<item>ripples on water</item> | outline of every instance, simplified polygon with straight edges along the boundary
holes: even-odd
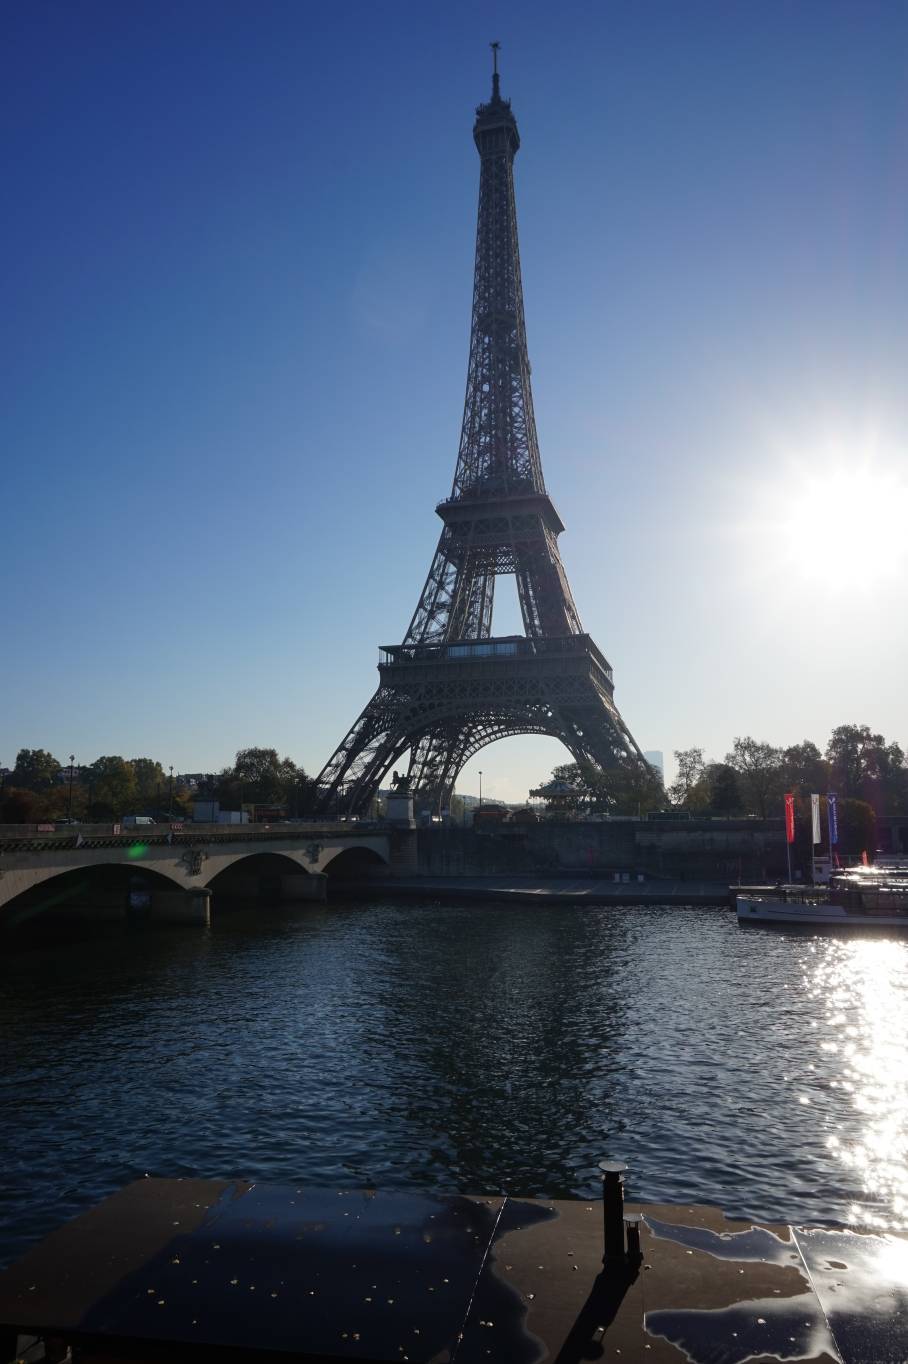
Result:
[[[629,1161],[628,1195],[649,1201],[709,1202],[736,1216],[908,1228],[908,1081],[904,1065],[908,1007],[908,943],[875,939],[815,938],[739,928],[732,914],[715,909],[337,905],[294,912],[250,911],[217,919],[212,929],[151,931],[7,957],[0,969],[2,1237],[2,1258],[138,1174],[235,1176],[326,1185],[589,1196],[596,1191],[595,1164],[606,1153]]]

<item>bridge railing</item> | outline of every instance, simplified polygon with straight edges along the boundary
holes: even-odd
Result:
[[[124,829],[116,823],[69,825],[59,829],[42,824],[0,825],[0,852],[73,850],[110,847],[183,845],[188,846],[223,843],[288,842],[331,836],[355,837],[388,832],[388,826],[381,823],[312,820],[281,823],[232,825],[177,822]]]

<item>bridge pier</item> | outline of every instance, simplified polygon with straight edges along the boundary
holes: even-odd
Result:
[[[390,837],[390,868],[395,875],[402,876],[415,875],[419,873],[418,835],[415,827],[410,829],[400,828],[395,828]]]
[[[231,874],[219,887],[228,896],[253,902],[260,901],[283,903],[320,902],[326,899],[327,877],[321,873],[308,873],[301,871],[297,873],[263,875],[256,873]]]
[[[152,922],[209,927],[210,920],[212,892],[206,887],[193,887],[189,889],[155,890],[151,894],[150,917]]]
[[[302,902],[325,902],[327,895],[327,876],[322,873],[302,873],[282,875],[280,879],[280,900],[287,903]]]

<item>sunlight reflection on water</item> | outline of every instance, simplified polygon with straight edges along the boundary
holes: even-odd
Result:
[[[132,931],[0,957],[0,1031],[8,1064],[0,1066],[0,1261],[113,1189],[146,1172],[344,1187],[408,1188],[589,1198],[597,1192],[596,1164],[606,1154],[628,1160],[628,1197],[646,1202],[711,1203],[735,1218],[908,1230],[908,1080],[903,1066],[908,1022],[908,943],[739,928],[733,912],[713,909],[349,904],[336,903],[299,913],[255,907],[214,916],[210,932]]]
[[[824,951],[815,953],[816,963],[804,973],[808,994],[824,1007],[826,1025],[836,1037],[822,1044],[825,1051],[839,1058],[839,1078],[830,1085],[844,1089],[854,1111],[862,1116],[857,1135],[843,1138],[832,1131],[826,1141],[833,1154],[858,1177],[867,1194],[867,1202],[853,1202],[850,1216],[855,1223],[877,1226],[908,1225],[908,1072],[905,1061],[905,1046],[908,1033],[908,961],[901,945],[881,940],[849,940],[823,944]]]

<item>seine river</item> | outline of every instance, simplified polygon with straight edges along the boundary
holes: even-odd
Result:
[[[359,904],[221,915],[209,930],[150,930],[9,955],[0,963],[3,1121],[0,1125],[0,1259],[9,1260],[35,1237],[140,1174],[241,1177],[329,1186],[588,1196],[596,1191],[595,1164],[604,1155],[626,1159],[630,1199],[717,1203],[731,1214],[815,1223],[908,1228],[908,943],[879,939],[815,938],[739,928],[731,913],[716,909],[607,908]]]

